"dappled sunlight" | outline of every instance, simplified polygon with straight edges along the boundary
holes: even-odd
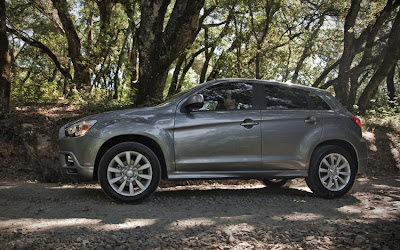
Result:
[[[256,227],[247,223],[238,223],[240,224],[231,225],[227,225],[220,228],[226,232],[227,231],[233,233],[246,232],[250,232],[256,230]]]
[[[265,188],[265,185],[261,184],[253,184],[249,183],[249,184],[244,183],[244,184],[233,185],[229,185],[221,183],[215,183],[211,184],[203,185],[205,184],[195,185],[174,186],[173,188],[169,187],[162,187],[158,188],[157,192],[164,192],[188,190],[235,190],[256,189],[261,189]]]
[[[340,208],[338,208],[338,211],[345,214],[352,215],[361,214],[363,212],[362,208],[357,205],[346,205],[348,206],[344,206]]]
[[[398,191],[400,191],[400,185],[399,187],[389,186],[391,185],[379,184],[372,184],[372,187],[379,189],[394,189]]]
[[[351,205],[350,205],[342,207],[338,209],[338,211],[344,214],[353,215],[351,216],[357,215],[361,218],[375,219],[379,219],[390,220],[399,215],[399,211],[391,208],[383,207],[365,206],[363,207]]]
[[[397,169],[400,170],[400,138],[399,134],[395,133],[388,133],[386,134],[390,141],[390,150],[393,157],[396,162]]]
[[[377,152],[378,150],[378,149],[375,143],[376,143],[376,141],[375,134],[371,132],[367,131],[363,131],[363,138],[367,140],[369,143],[369,150],[374,151],[372,152]]]
[[[341,236],[346,245],[355,247],[354,238],[358,235],[354,228],[361,228],[372,235],[364,238],[370,240],[381,236],[381,229],[374,229],[385,223],[392,223],[390,229],[394,228],[399,215],[399,178],[393,178],[389,181],[373,177],[358,178],[354,190],[351,194],[334,200],[322,199],[313,196],[305,184],[304,180],[292,180],[288,187],[275,189],[269,188],[256,181],[251,184],[244,182],[233,183],[225,182],[160,188],[150,199],[136,205],[118,204],[108,199],[97,184],[63,184],[21,183],[0,183],[0,233],[5,237],[3,243],[14,242],[9,248],[15,248],[21,236],[25,237],[27,246],[38,246],[52,237],[60,240],[53,247],[69,246],[85,248],[94,243],[93,248],[122,245],[126,249],[140,241],[143,249],[161,247],[167,248],[185,244],[190,248],[208,248],[216,245],[233,249],[241,249],[253,246],[260,249],[274,247],[276,242],[295,242],[309,248],[328,242],[335,243]]]
[[[290,221],[311,221],[320,220],[324,218],[324,216],[320,214],[312,213],[305,213],[293,212],[293,213],[286,215],[282,217],[278,216],[273,216],[272,219],[280,221],[278,220],[280,220],[284,219]]]
[[[54,186],[47,187],[45,188],[51,190],[68,189],[96,189],[101,190],[101,187],[99,185],[95,184],[76,185],[68,184],[64,184],[66,185]]]
[[[128,218],[130,219],[126,219],[124,223],[114,224],[101,224],[94,228],[95,230],[110,231],[126,229],[134,229],[140,227],[151,226],[157,223],[157,219],[132,219]]]
[[[112,231],[124,229],[134,229],[140,227],[150,226],[155,224],[157,220],[155,219],[126,219],[125,222],[116,224],[105,224],[99,219],[76,218],[56,219],[41,219],[25,218],[15,219],[1,220],[5,218],[0,218],[0,230],[5,231],[11,232],[17,229],[23,229],[26,231],[45,231],[55,229],[65,228],[72,227],[81,227],[90,228],[91,230],[106,231]]]
[[[189,228],[192,228],[200,226],[211,226],[216,224],[215,220],[209,218],[203,217],[199,217],[201,218],[193,218],[177,220],[173,222],[169,225],[170,228],[176,230],[185,230]]]
[[[42,231],[59,228],[70,227],[81,227],[83,226],[88,227],[97,224],[101,222],[101,220],[95,219],[77,218],[55,219],[34,219],[30,218],[12,219],[4,220],[4,218],[0,218],[1,223],[0,224],[0,229],[6,231],[12,231],[16,229],[22,228],[29,231]]]
[[[11,184],[7,183],[8,184],[0,184],[0,190],[5,189],[10,189],[16,187],[16,185],[15,184]]]

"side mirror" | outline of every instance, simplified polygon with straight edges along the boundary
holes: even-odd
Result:
[[[204,99],[203,95],[199,94],[195,94],[197,95],[193,95],[188,98],[185,104],[185,109],[189,112],[190,112],[194,109],[199,109],[203,107],[204,103]]]

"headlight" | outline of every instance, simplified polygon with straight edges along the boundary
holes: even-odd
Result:
[[[65,131],[65,135],[71,137],[79,137],[85,135],[97,121],[98,120],[91,120],[85,121],[85,120],[73,124],[66,128]]]

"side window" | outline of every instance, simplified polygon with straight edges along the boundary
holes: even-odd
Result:
[[[253,95],[253,88],[252,84],[236,82],[232,82],[230,83],[223,83],[209,87],[199,92],[200,95],[201,93],[204,97],[204,104],[202,108],[194,111],[208,111],[231,110],[248,109],[252,109]]]
[[[300,110],[304,109],[308,109],[308,103],[305,95],[304,95],[303,91],[295,88],[286,87],[273,85],[265,85],[266,101],[266,109],[271,110],[281,110],[296,109]]]
[[[322,98],[315,94],[307,91],[307,94],[312,102],[313,106],[312,108],[318,110],[328,110],[332,109],[330,107]]]

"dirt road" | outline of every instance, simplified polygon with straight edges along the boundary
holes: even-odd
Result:
[[[365,177],[359,178],[350,194],[336,200],[327,200],[314,197],[303,181],[293,181],[289,187],[278,189],[270,189],[258,183],[234,185],[226,184],[207,184],[161,188],[149,199],[138,205],[117,204],[108,199],[96,184],[59,185],[21,182],[17,183],[0,182],[0,249],[81,249],[90,248],[103,249],[208,248],[226,249],[311,248],[330,249],[334,248],[389,249],[397,249],[400,242],[400,176],[396,177],[369,179]]]

